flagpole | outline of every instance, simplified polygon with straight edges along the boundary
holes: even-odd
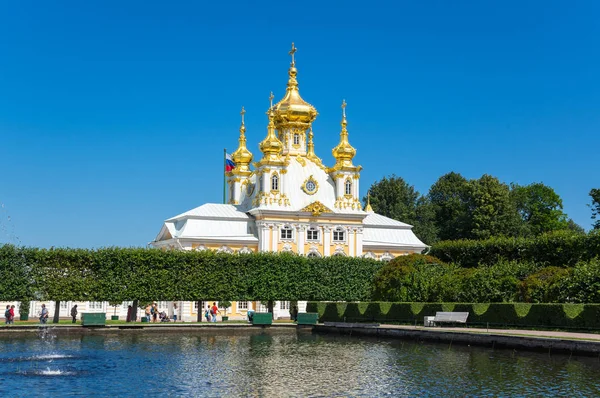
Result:
[[[226,160],[226,148],[224,148],[224,159],[223,178],[223,204],[227,203],[226,202],[226,176],[225,172],[227,167]]]

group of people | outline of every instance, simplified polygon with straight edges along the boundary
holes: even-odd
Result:
[[[212,308],[209,304],[207,307],[204,314],[207,322],[217,322],[217,316],[219,312],[216,302],[213,302]]]
[[[149,304],[145,307],[145,315],[147,322],[166,322],[170,321],[170,320],[167,314],[163,311],[164,312],[159,312],[158,306],[156,302]]]
[[[14,315],[15,317],[14,310],[15,306],[13,305],[8,305],[6,306],[5,317],[5,324],[9,325],[14,323]]]

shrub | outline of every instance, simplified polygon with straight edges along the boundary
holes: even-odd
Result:
[[[526,277],[519,285],[519,300],[526,302],[544,303],[559,302],[561,295],[561,290],[565,280],[569,277],[570,269],[555,267],[546,267]]]

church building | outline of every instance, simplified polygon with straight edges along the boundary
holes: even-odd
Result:
[[[342,101],[341,128],[340,132],[325,132],[316,134],[339,134],[339,143],[331,150],[336,163],[327,167],[316,154],[313,139],[313,125],[318,115],[317,110],[300,96],[295,59],[296,49],[292,43],[291,59],[285,96],[273,105],[273,94],[268,110],[266,136],[259,145],[261,153],[258,159],[247,149],[243,107],[239,138],[239,146],[231,156],[231,166],[227,172],[228,204],[207,203],[166,220],[152,245],[156,248],[186,250],[213,250],[230,253],[273,252],[291,252],[309,257],[336,256],[364,257],[387,261],[399,256],[423,251],[427,246],[416,237],[410,225],[375,213],[368,202],[363,210],[360,198],[360,172],[362,167],[354,164],[356,149],[350,144],[346,113],[346,102]],[[254,303],[234,303],[231,316],[243,316],[246,309]],[[289,303],[282,302],[276,305],[279,316],[289,315]],[[196,309],[190,304],[191,317]]]

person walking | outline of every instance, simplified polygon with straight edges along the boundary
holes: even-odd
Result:
[[[210,305],[207,305],[207,307],[204,314],[207,322],[210,322],[211,320],[211,312]]]
[[[158,317],[159,313],[158,307],[156,302],[154,302],[152,308],[152,312],[153,322],[157,322],[158,321]]]
[[[211,309],[212,318],[212,322],[217,322],[218,307],[216,306],[216,302],[213,302],[213,305]]]
[[[148,304],[145,308],[145,316],[148,323],[151,321],[151,312],[152,308],[150,304]]]
[[[46,324],[49,316],[49,313],[45,305],[46,304],[42,304],[41,309],[42,307],[39,319],[41,324]]]
[[[14,312],[15,306],[13,305],[11,305],[9,312],[10,316],[9,318],[9,322],[10,324],[14,324],[14,318],[15,314]]]
[[[6,306],[5,315],[5,324],[8,325],[10,321],[10,305],[8,305]]]
[[[76,323],[76,318],[78,314],[77,305],[76,303],[72,308],[71,310],[72,322],[72,323]]]

